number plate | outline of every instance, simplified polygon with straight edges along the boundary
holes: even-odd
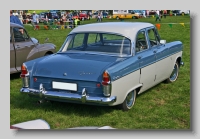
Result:
[[[52,88],[57,89],[68,90],[73,91],[77,91],[77,84],[73,83],[71,83],[57,82],[53,81],[52,84]]]

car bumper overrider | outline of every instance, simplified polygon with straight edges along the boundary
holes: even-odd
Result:
[[[39,89],[39,90],[28,88],[24,87],[20,89],[21,94],[22,93],[26,93],[27,94],[39,96],[40,98],[49,99],[66,100],[66,101],[69,100],[79,101],[80,102],[85,103],[89,102],[101,104],[111,104],[115,102],[116,102],[116,96],[106,97],[96,97],[87,95],[86,92],[87,92],[85,88],[83,88],[82,93],[81,95],[77,94],[63,92],[49,91],[45,91],[45,89],[41,83]]]

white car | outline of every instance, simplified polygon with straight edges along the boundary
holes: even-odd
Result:
[[[190,10],[179,10],[179,13],[182,14],[190,14]]]

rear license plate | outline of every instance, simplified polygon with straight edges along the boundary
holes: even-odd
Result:
[[[57,82],[53,81],[52,84],[52,88],[55,89],[69,90],[72,91],[77,91],[77,84],[75,83],[71,83]]]

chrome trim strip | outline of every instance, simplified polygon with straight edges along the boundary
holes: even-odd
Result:
[[[111,104],[115,102],[116,102],[116,96],[108,97],[95,97],[87,95],[87,92],[85,88],[83,88],[82,93],[82,95],[72,93],[68,93],[49,91],[45,91],[45,89],[44,89],[42,84],[40,84],[39,90],[28,88],[21,88],[20,91],[22,93],[24,93],[38,96],[45,99],[51,98],[55,98],[59,100],[59,99],[62,100],[73,100],[78,101],[84,103],[89,102],[101,104]]]

